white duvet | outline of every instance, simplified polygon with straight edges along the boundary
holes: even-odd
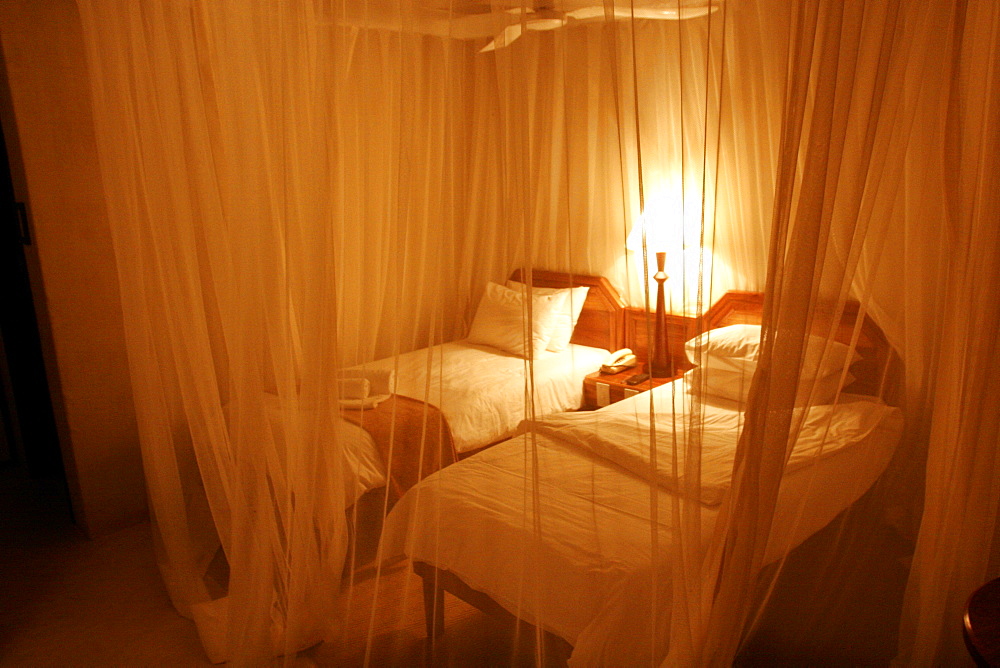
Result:
[[[525,399],[526,380],[528,376],[526,360],[491,347],[456,341],[370,363],[369,368],[395,369],[395,393],[434,404],[443,412],[450,426],[456,449],[460,454],[509,437],[527,415]],[[578,409],[583,398],[583,377],[597,369],[608,354],[606,350],[572,344],[562,353],[545,352],[533,363],[535,415]]]
[[[535,433],[556,439],[614,463],[639,476],[649,476],[652,470],[658,485],[669,491],[680,492],[686,487],[686,452],[700,452],[700,465],[697,471],[699,500],[706,505],[718,505],[728,489],[743,417],[742,413],[711,405],[690,414],[684,410],[658,412],[653,420],[647,403],[643,405],[628,404],[612,411],[568,413],[554,415],[538,421],[534,428]],[[805,418],[785,468],[790,473],[816,461],[817,457],[831,456],[841,448],[859,442],[874,430],[885,416],[886,407],[878,402],[854,401],[849,407],[826,405],[795,409],[793,424]],[[655,453],[662,453],[653,468],[651,438],[656,441]]]
[[[528,413],[525,397],[527,362],[522,358],[486,346],[457,341],[410,352],[364,365],[368,369],[394,370],[396,393],[433,404],[441,410],[449,424],[457,453],[469,452],[511,436]],[[564,352],[546,352],[534,361],[533,376],[534,409],[536,415],[575,410],[583,404],[583,377],[597,370],[608,354],[607,350],[572,344]],[[385,483],[385,467],[368,434],[354,424],[342,422],[339,432],[346,456],[345,472],[349,476],[347,505],[351,504],[365,491]]]
[[[532,430],[440,471],[404,495],[387,519],[382,533],[386,557],[405,555],[453,572],[474,589],[487,594],[517,616],[542,626],[577,646],[607,637],[609,606],[627,604],[635,577],[651,569],[651,487],[648,481],[650,393],[643,393],[595,412],[552,416],[539,420]],[[808,416],[792,456],[793,467],[783,480],[769,546],[768,560],[820,529],[868,488],[887,464],[902,428],[899,411],[875,401],[855,398],[836,407],[814,407]],[[727,489],[742,414],[723,406],[704,406],[701,466],[698,521],[702,541],[707,541],[718,514],[718,502]],[[656,520],[659,549],[669,552],[672,540],[671,515],[677,498],[670,492],[685,482],[672,476],[674,442],[683,443],[688,396],[681,380],[653,391],[660,410],[677,417],[658,421]],[[800,517],[797,511],[803,500],[811,512]],[[677,470],[684,471],[682,455]]]

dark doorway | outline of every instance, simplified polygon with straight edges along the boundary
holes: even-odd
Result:
[[[20,154],[7,152],[13,130],[10,97],[4,62],[0,58],[0,102],[4,107],[4,126],[0,136],[0,418],[2,425],[0,448],[0,467],[7,469],[22,469],[32,478],[58,482],[57,486],[65,490],[66,480],[45,366],[26,253],[32,242],[28,208],[16,200],[11,164],[20,165]],[[66,509],[71,512],[67,494]]]

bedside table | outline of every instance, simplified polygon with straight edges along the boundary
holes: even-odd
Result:
[[[603,374],[598,371],[587,375],[584,380],[584,397],[583,410],[593,410],[620,401],[625,398],[670,382],[676,379],[680,375],[667,378],[661,378],[649,379],[637,385],[627,385],[625,380],[638,373],[644,373],[646,365],[642,364],[617,374]]]

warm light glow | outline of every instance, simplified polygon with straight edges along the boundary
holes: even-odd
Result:
[[[663,251],[679,251],[684,248],[697,247],[701,241],[702,218],[701,197],[690,191],[685,198],[681,194],[679,186],[667,186],[652,191],[646,198],[644,210],[640,219],[641,224],[633,226],[626,242],[626,248],[630,250],[641,251],[643,228],[645,232],[647,251],[651,253]]]
[[[699,284],[703,284],[703,301],[707,303],[712,273],[712,254],[709,248],[701,249],[702,223],[701,198],[695,194],[690,193],[683,198],[679,187],[664,187],[649,194],[640,223],[633,226],[626,241],[626,248],[641,257],[644,231],[648,265],[645,274],[641,262],[636,263],[640,286],[644,275],[648,276],[650,294],[655,295],[657,286],[652,276],[657,272],[655,253],[665,252],[667,281],[665,285],[668,311],[691,315],[697,312]]]
[[[686,248],[681,252],[666,252],[666,261],[665,272],[668,277],[665,286],[668,312],[689,315],[697,315],[698,291],[701,284],[703,291],[703,310],[711,303],[709,293],[711,287],[712,265],[712,254],[708,249]],[[655,253],[649,252],[647,259],[648,283],[652,302],[655,297],[657,285],[653,277],[657,270]],[[641,262],[636,262],[641,286],[643,273]]]

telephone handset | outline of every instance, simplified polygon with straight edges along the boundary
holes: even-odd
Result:
[[[600,369],[601,373],[608,374],[615,374],[637,365],[637,359],[635,354],[628,348],[624,348],[614,352],[605,360]]]

